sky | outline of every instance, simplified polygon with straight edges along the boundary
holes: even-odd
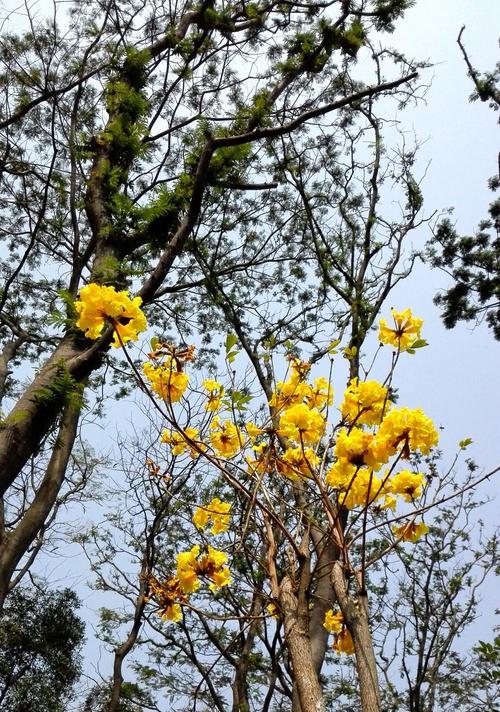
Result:
[[[498,29],[500,25],[500,8],[498,0],[419,0],[398,25],[391,42],[416,58],[430,60],[433,64],[422,79],[432,82],[424,101],[394,117],[403,123],[406,131],[415,133],[421,143],[415,174],[425,176],[421,183],[426,214],[453,208],[452,218],[461,234],[472,234],[480,220],[487,216],[487,208],[492,196],[486,181],[498,168],[498,116],[484,103],[467,101],[473,89],[456,39],[460,28],[465,25],[463,40],[473,64],[478,70],[491,70],[498,59]],[[459,324],[454,330],[445,330],[432,299],[437,291],[448,286],[448,279],[443,273],[418,265],[411,276],[394,290],[384,313],[392,306],[398,309],[409,307],[425,321],[423,334],[430,346],[402,361],[396,378],[402,404],[420,408],[446,429],[442,433],[442,449],[451,457],[459,440],[469,436],[474,441],[468,453],[485,472],[500,463],[498,404],[500,396],[500,347],[484,324],[476,326]],[[417,248],[431,237],[429,227],[423,224],[413,239]],[[22,6],[16,0],[4,0],[0,7],[11,11]],[[22,10],[10,18],[11,30],[19,27]],[[50,13],[51,3],[40,0],[37,5],[40,15],[46,6]],[[85,575],[75,567],[73,579],[82,581]],[[485,492],[493,494],[497,487],[485,485]],[[93,607],[91,594],[85,604]],[[487,510],[494,517],[493,507]]]

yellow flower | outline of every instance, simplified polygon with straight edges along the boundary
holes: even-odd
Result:
[[[374,446],[375,440],[373,435],[358,428],[353,428],[348,432],[344,427],[338,434],[334,453],[337,459],[326,474],[326,483],[335,489],[345,489],[351,486],[354,477],[361,471],[365,472],[358,481],[356,487],[360,487],[362,482],[368,477],[371,470],[379,470],[383,463],[374,452]],[[372,478],[373,483],[380,481]],[[366,497],[361,500],[366,502]],[[358,495],[354,499],[358,499]]]
[[[165,360],[160,364],[156,365],[146,362],[143,366],[143,371],[150,384],[152,390],[163,399],[171,403],[180,401],[187,387],[189,380],[189,376],[182,371],[177,370],[177,365],[175,361],[171,356],[167,356]]]
[[[325,419],[323,415],[316,410],[308,408],[306,404],[297,404],[286,409],[281,416],[279,423],[280,429],[278,433],[298,443],[316,444],[321,438],[325,429]]]
[[[253,422],[249,422],[245,424],[245,428],[247,432],[248,435],[252,441],[259,435],[264,434],[265,430],[256,426]]]
[[[392,530],[396,538],[405,541],[415,542],[429,531],[429,529],[424,522],[414,523],[416,522],[410,522],[397,527],[393,527]]]
[[[302,402],[306,398],[310,397],[312,393],[311,387],[306,383],[293,378],[285,382],[279,381],[273,394],[269,401],[269,405],[279,411]]]
[[[396,508],[397,502],[397,499],[393,496],[389,494],[388,493],[385,497],[384,502],[380,505],[380,509],[391,509],[393,512]]]
[[[341,611],[335,613],[331,609],[326,612],[323,627],[329,632],[334,634],[334,639],[333,648],[337,653],[351,654],[355,653],[353,641],[349,631],[345,625],[343,615]]]
[[[299,480],[305,478],[312,478],[315,471],[319,464],[320,460],[314,451],[310,448],[305,449],[300,446],[287,449],[281,459],[277,461],[276,465],[279,472],[291,480]]]
[[[91,283],[80,290],[79,300],[75,302],[75,307],[79,317],[75,325],[84,332],[86,337],[90,339],[98,339],[106,323],[114,325],[115,333],[112,344],[115,348],[120,346],[119,334],[123,343],[138,340],[138,333],[144,331],[147,327],[146,319],[141,309],[142,299],[138,297],[130,298],[128,291],[116,291],[114,287]]]
[[[409,471],[401,471],[392,477],[388,486],[389,491],[395,494],[402,496],[406,502],[410,502],[422,495],[422,489],[425,484],[424,475],[421,473],[413,473]]]
[[[279,619],[279,610],[276,604],[272,602],[266,606],[266,609],[269,614],[272,618]]]
[[[231,577],[229,568],[225,566],[228,557],[225,553],[208,546],[208,552],[204,554],[198,562],[197,569],[198,574],[213,581],[209,588],[214,591],[231,583]]]
[[[220,408],[221,402],[224,392],[224,387],[218,382],[212,379],[205,379],[203,382],[203,386],[208,392],[208,400],[205,406],[205,410],[212,412],[216,411]]]
[[[348,629],[344,628],[340,633],[334,635],[334,640],[333,649],[338,653],[343,653],[347,655],[351,655],[355,653],[354,645],[352,637]]]
[[[246,461],[248,465],[248,469],[251,474],[264,474],[274,471],[275,461],[275,451],[271,449],[267,443],[262,442],[258,445],[254,445],[252,449],[256,456],[255,460],[248,456],[247,456]]]
[[[177,575],[179,582],[180,589],[185,593],[191,593],[195,591],[200,587],[200,583],[197,572],[197,558],[200,552],[200,547],[196,544],[190,551],[178,553],[176,558],[177,562]]]
[[[331,406],[333,402],[333,391],[327,379],[321,377],[314,379],[314,387],[310,387],[310,391],[305,396],[306,403],[309,408],[315,408],[319,410],[323,408],[326,405]]]
[[[343,615],[341,611],[335,612],[331,609],[326,611],[323,626],[329,633],[340,633],[342,629],[343,623]]]
[[[227,531],[229,526],[231,505],[222,501],[218,498],[214,498],[209,504],[202,507],[198,507],[193,516],[193,522],[198,529],[205,529],[211,520],[213,525],[210,533],[215,535]]]
[[[380,325],[379,339],[381,343],[391,345],[401,351],[406,351],[419,338],[423,320],[412,316],[411,310],[407,309],[401,312],[392,309],[391,311],[395,326],[392,328],[388,327],[385,319],[381,319],[379,323]]]
[[[373,447],[374,456],[381,461],[385,458],[394,455],[401,444],[402,446],[402,456],[407,459],[411,453],[420,450],[425,456],[438,441],[438,434],[432,422],[420,409],[393,408],[384,418],[376,435],[376,441]]]
[[[199,431],[195,428],[187,427],[181,432],[177,431],[165,430],[161,437],[161,442],[170,445],[172,452],[175,456],[184,454],[189,448],[190,452],[190,456],[194,458],[199,454],[197,450],[191,446],[186,439],[187,438],[195,442],[198,437]],[[200,449],[203,447],[203,443],[199,443]]]
[[[381,480],[375,476],[371,470],[365,469],[360,469],[349,482],[342,489],[344,490],[339,492],[338,499],[339,504],[349,509],[353,509],[358,506],[364,507],[368,506],[383,496],[383,489]]]
[[[352,378],[344,394],[344,400],[341,406],[341,410],[342,416],[357,425],[374,425],[380,423],[383,415],[391,405],[387,399],[388,392],[386,388],[376,381],[360,381],[356,378]]]
[[[153,598],[160,608],[159,613],[163,619],[175,622],[179,621],[182,617],[182,609],[178,602],[185,603],[187,599],[180,587],[178,577],[172,577],[165,582],[161,583],[151,574],[147,579],[149,593],[147,600]]]
[[[228,458],[230,458],[237,454],[242,448],[242,437],[238,427],[228,420],[221,424],[217,416],[212,422],[211,426],[210,439],[212,445],[218,455]]]

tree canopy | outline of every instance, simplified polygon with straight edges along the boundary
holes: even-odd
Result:
[[[3,32],[0,47],[0,196],[2,252],[0,306],[0,601],[8,608],[33,570],[38,556],[61,538],[79,542],[89,559],[95,587],[119,602],[102,608],[98,636],[113,652],[113,666],[84,694],[81,710],[194,709],[316,711],[355,699],[365,712],[378,712],[388,699],[395,709],[422,710],[445,696],[441,669],[456,637],[474,618],[475,605],[455,577],[446,578],[443,561],[455,562],[456,547],[443,543],[443,558],[427,570],[444,580],[422,592],[409,570],[444,536],[445,523],[429,528],[420,516],[458,496],[458,511],[441,515],[461,527],[467,492],[493,472],[450,484],[450,473],[437,475],[432,452],[439,434],[427,415],[398,403],[396,365],[426,346],[421,320],[408,309],[389,311],[385,304],[393,288],[411,272],[417,253],[408,238],[427,221],[416,160],[418,146],[391,116],[424,95],[426,66],[390,46],[391,32],[413,3],[409,0],[352,0],[269,2],[107,0],[77,3],[40,20],[29,7],[26,31]],[[128,431],[119,442],[121,464],[99,453],[89,434],[113,397],[138,401],[135,439]],[[407,697],[392,685],[395,666],[385,662],[385,647],[406,634],[401,668],[408,681]],[[391,585],[411,588],[412,610],[391,600],[383,580],[392,565],[409,577]],[[493,537],[461,571],[495,570],[496,541]],[[495,662],[494,640],[477,644],[475,686]],[[483,234],[465,249],[482,271],[492,266],[480,256],[494,247]],[[422,633],[407,633],[433,593],[437,614]],[[86,528],[71,522],[72,512],[99,504],[100,524]],[[54,710],[64,703],[79,666],[71,656],[65,686],[53,685]],[[398,632],[370,594],[378,590],[390,609],[406,620]],[[426,553],[405,556],[403,548],[425,537]],[[67,636],[78,647],[82,630],[74,618]],[[336,369],[347,380],[332,401]],[[437,632],[450,613],[450,642]],[[451,231],[444,223],[439,236],[446,250]],[[433,656],[439,657],[434,684],[428,681]],[[225,535],[223,550],[212,546],[211,535]],[[51,670],[42,670],[39,683],[51,687]],[[355,653],[355,663],[338,663],[343,653]],[[381,315],[378,347],[371,337]],[[69,592],[46,594],[60,603]],[[117,467],[124,476],[116,486],[112,474]],[[422,667],[412,675],[414,656]],[[466,277],[474,291],[476,274]]]

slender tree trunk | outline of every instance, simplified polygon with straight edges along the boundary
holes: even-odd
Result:
[[[368,598],[365,591],[358,594],[355,600],[349,595],[341,562],[335,562],[332,571],[332,584],[347,626],[353,638],[356,660],[356,666],[360,690],[362,712],[381,712],[380,693],[376,663],[369,624]]]
[[[124,660],[135,644],[143,621],[143,614],[146,602],[145,594],[146,584],[144,578],[148,570],[147,562],[143,562],[139,578],[141,582],[139,592],[136,601],[133,624],[125,641],[115,649],[111,698],[106,712],[116,712],[120,701],[121,689],[123,682],[122,666]]]
[[[314,665],[309,630],[309,614],[307,601],[298,599],[295,593],[291,579],[287,576],[283,580],[280,586],[280,604],[284,620],[285,639],[291,658],[295,683],[301,712],[322,712],[326,710],[317,672]]]
[[[4,421],[4,426],[0,431],[0,497],[3,495],[19,474],[22,468],[37,449],[40,443],[54,425],[64,406],[68,393],[55,390],[54,385],[55,378],[64,372],[73,378],[76,384],[83,383],[91,372],[100,366],[104,352],[94,346],[89,347],[87,341],[82,338],[77,341],[69,334],[62,341],[20,398]]]
[[[58,433],[43,479],[32,502],[14,531],[4,533],[0,554],[0,611],[8,591],[10,580],[17,565],[43,526],[53,507],[63,483],[68,463],[77,433],[80,411],[71,404],[67,404],[64,408]]]

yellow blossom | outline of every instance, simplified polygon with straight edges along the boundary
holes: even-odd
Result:
[[[196,545],[189,550],[190,551],[178,553],[176,558],[177,562],[177,576],[179,580],[179,586],[184,593],[191,593],[195,591],[200,587],[200,583],[197,572],[197,558],[200,552],[200,547]]]
[[[334,635],[334,640],[333,649],[338,653],[343,653],[347,655],[351,655],[355,653],[354,645],[353,640],[351,634],[347,628],[345,628],[339,633]]]
[[[412,316],[411,310],[407,309],[401,312],[392,309],[391,311],[394,322],[394,328],[388,328],[386,319],[381,319],[379,323],[380,324],[379,339],[381,343],[387,344],[393,346],[401,351],[406,351],[419,338],[423,320]]]
[[[208,392],[208,400],[204,407],[207,411],[214,412],[220,408],[222,399],[224,392],[224,387],[220,383],[213,379],[205,379],[203,382],[203,386]]]
[[[378,469],[379,464],[373,454],[372,449],[374,438],[373,434],[364,431],[360,428],[353,427],[349,430],[342,428],[338,434],[334,452],[337,459],[345,459],[353,465],[362,466],[370,466]]]
[[[245,428],[247,432],[247,433],[252,441],[259,435],[264,434],[265,430],[256,426],[253,422],[249,422],[245,424]]]
[[[386,496],[385,494],[384,502],[380,505],[380,509],[391,509],[393,512],[396,508],[397,502],[397,498],[389,494],[387,494]]]
[[[432,422],[420,409],[394,408],[385,415],[376,436],[376,442],[373,447],[374,456],[381,461],[395,454],[400,445],[402,445],[402,456],[407,459],[411,453],[419,450],[425,455],[429,453],[430,449],[438,443],[438,434]]]
[[[193,522],[198,529],[205,529],[211,521],[212,525],[211,533],[215,535],[227,531],[229,526],[231,505],[222,501],[218,498],[213,498],[210,504],[197,508],[193,517]]]
[[[279,619],[279,611],[277,606],[275,603],[271,602],[266,607],[266,609],[269,614],[272,618]]]
[[[79,295],[79,300],[75,302],[75,307],[79,317],[75,325],[84,332],[86,337],[90,339],[98,339],[106,323],[112,324],[115,330],[112,346],[120,347],[120,336],[122,343],[137,341],[138,333],[144,331],[147,327],[146,319],[141,309],[142,299],[138,297],[130,298],[128,291],[121,291],[117,292],[113,286],[104,286],[95,283],[91,283],[81,289]]]
[[[226,565],[228,557],[225,553],[208,546],[208,551],[199,560],[197,566],[197,571],[199,575],[207,578],[213,582],[209,587],[213,591],[214,591],[231,583],[231,577],[229,568]]]
[[[225,553],[208,546],[207,552],[200,556],[200,547],[196,544],[190,551],[184,552],[177,555],[177,576],[179,580],[179,586],[183,593],[190,593],[196,591],[200,586],[200,577],[207,578],[212,582],[209,587],[212,591],[227,585],[231,582],[231,577],[229,569],[226,565],[228,556]]]
[[[414,473],[405,470],[398,473],[392,477],[389,483],[389,489],[391,493],[402,496],[406,502],[410,502],[422,495],[422,489],[425,484],[424,475],[421,473]]]
[[[228,419],[222,424],[217,416],[211,423],[210,442],[218,455],[228,458],[235,456],[242,448],[242,437],[239,428]]]
[[[274,470],[275,454],[266,442],[262,442],[258,445],[254,445],[252,449],[256,456],[255,460],[249,456],[247,456],[246,460],[248,467],[250,473],[262,474],[269,473]]]
[[[299,446],[292,448],[288,448],[280,459],[276,464],[279,472],[291,480],[296,480],[306,478],[312,478],[315,471],[319,464],[320,459],[311,448],[304,448]]]
[[[196,428],[187,427],[182,431],[165,430],[161,437],[161,442],[170,445],[172,452],[175,456],[184,454],[189,448],[190,452],[190,456],[194,458],[198,456],[198,451],[190,445],[187,439],[194,441],[198,438],[199,432]],[[200,450],[203,446],[203,443],[199,443]]]
[[[363,468],[358,471],[347,484],[344,485],[338,496],[338,503],[348,509],[353,509],[358,506],[364,507],[368,506],[383,496],[383,488],[381,480],[374,475],[373,471]]]
[[[416,522],[410,522],[400,526],[391,528],[396,538],[405,541],[415,542],[429,531],[429,529],[424,522],[414,523]]]
[[[154,365],[149,362],[143,363],[143,371],[150,384],[152,390],[163,399],[171,403],[180,401],[187,387],[189,380],[189,376],[182,371],[177,370],[177,365],[174,359],[170,355],[160,364]]]
[[[300,403],[305,399],[311,396],[312,390],[309,384],[293,378],[285,382],[279,381],[273,394],[269,401],[269,405],[279,411],[289,407]]]
[[[297,404],[286,409],[281,416],[279,423],[280,428],[279,433],[284,436],[299,443],[316,444],[321,438],[325,429],[325,419],[323,415],[316,410],[308,408],[306,404]]]
[[[326,611],[323,626],[329,633],[338,633],[342,630],[343,622],[343,615],[341,611],[335,612],[331,609]]]
[[[389,409],[390,405],[389,401],[387,400],[388,392],[384,386],[376,381],[360,381],[356,378],[352,378],[344,394],[344,399],[340,409],[343,417],[358,425],[376,425],[380,422],[384,413]]]
[[[161,583],[151,574],[147,579],[149,593],[147,600],[153,598],[160,608],[159,613],[163,619],[175,622],[179,621],[182,617],[182,611],[180,603],[185,603],[187,599],[179,584],[179,580],[176,576],[172,577],[165,582]]]
[[[335,612],[331,609],[326,612],[323,627],[329,632],[334,634],[334,639],[333,648],[337,653],[354,654],[354,645],[351,635],[344,622],[342,611]]]
[[[326,405],[331,406],[333,402],[333,391],[327,379],[321,377],[314,379],[314,387],[310,387],[310,391],[305,394],[305,401],[308,407],[320,410]]]

